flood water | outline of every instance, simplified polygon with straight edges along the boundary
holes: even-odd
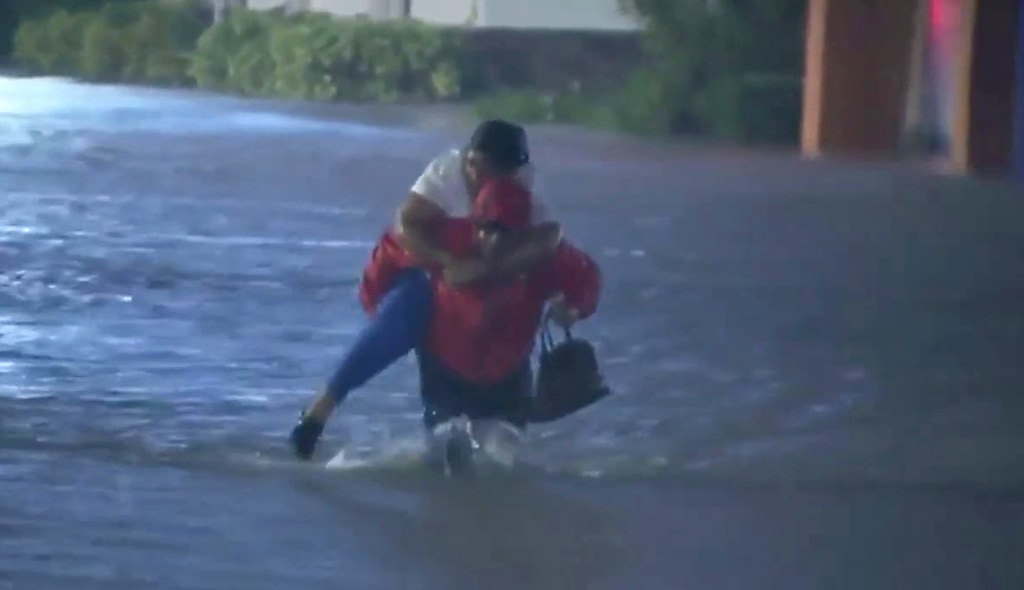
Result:
[[[409,358],[350,397],[328,429],[317,463],[298,464],[284,442],[299,410],[348,345],[362,320],[354,288],[371,245],[430,156],[459,142],[463,128],[425,123],[414,115],[384,121],[370,109],[248,102],[189,93],[81,85],[62,80],[0,78],[0,587],[31,590],[370,588],[476,589],[1024,589],[1024,190],[998,183],[938,177],[894,166],[800,162],[786,155],[697,150],[546,129],[532,132],[544,198],[571,240],[594,254],[607,278],[601,310],[579,332],[597,345],[615,396],[575,417],[533,431],[521,473],[466,482],[444,481],[409,464],[420,436],[413,363]]]

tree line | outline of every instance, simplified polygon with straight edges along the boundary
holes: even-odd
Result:
[[[383,22],[332,18],[326,15],[232,10],[224,21],[214,24],[208,3],[203,0],[5,0],[0,18],[0,51],[31,71],[104,81],[196,86],[219,91],[320,100],[476,100],[486,113],[531,120],[563,121],[649,133],[696,135],[744,141],[795,142],[798,135],[802,89],[805,0],[620,0],[623,7],[642,21],[645,58],[628,81],[612,92],[573,87],[572,72],[567,72],[565,89],[495,88],[489,97],[467,96],[465,82],[481,64],[465,43],[464,29],[432,27],[409,20]]]

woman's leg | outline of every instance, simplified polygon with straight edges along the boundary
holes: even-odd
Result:
[[[328,382],[326,390],[303,415],[290,437],[295,452],[302,458],[310,458],[330,413],[350,392],[364,384],[418,346],[425,336],[430,320],[432,290],[429,276],[421,269],[409,269],[398,276],[393,285],[377,307],[377,312],[369,321],[345,355]]]
[[[424,338],[430,321],[432,291],[429,277],[421,269],[408,269],[398,276],[394,284],[378,305],[376,314],[364,328],[335,371],[328,383],[326,393],[339,403],[353,390],[361,386],[417,347]]]

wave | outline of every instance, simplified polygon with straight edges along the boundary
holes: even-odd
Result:
[[[13,78],[0,76],[0,131],[0,148],[12,141],[24,142],[39,134],[46,134],[92,131],[107,133],[121,131],[146,131],[177,135],[195,135],[254,132],[266,134],[323,132],[358,137],[406,139],[423,135],[413,130],[281,113],[269,106],[261,108],[245,107],[243,101],[194,93],[175,93],[170,91],[100,84],[83,84],[62,78]]]
[[[109,166],[125,159],[110,136],[122,134],[150,134],[179,137],[245,136],[315,135],[361,140],[372,138],[377,141],[390,140],[404,143],[424,135],[415,130],[306,116],[276,111],[274,105],[255,106],[233,99],[200,94],[108,85],[83,84],[62,78],[13,78],[0,76],[0,172],[37,173],[65,171],[69,168],[86,171],[98,166]]]
[[[344,248],[365,249],[373,246],[374,242],[363,240],[314,240],[287,238],[275,238],[255,236],[204,236],[192,234],[142,234],[136,237],[143,240],[151,240],[206,244],[213,244],[223,246],[297,246],[307,248]]]
[[[853,487],[954,489],[998,493],[1024,492],[1024,477],[1017,467],[1024,463],[1024,451],[1006,451],[1024,448],[1020,435],[980,437],[970,440],[930,440],[908,445],[898,453],[880,447],[881,433],[867,431],[830,441],[821,437],[806,437],[802,440],[737,440],[724,443],[713,452],[647,452],[622,446],[615,451],[584,439],[574,440],[571,447],[547,445],[538,435],[531,436],[517,471],[542,477],[568,477],[572,479],[631,482],[668,479],[694,485],[845,488]],[[77,432],[43,433],[15,425],[10,413],[1,421],[0,450],[71,455],[122,463],[166,465],[189,469],[269,473],[313,469],[353,477],[426,471],[420,460],[424,445],[422,436],[399,436],[337,447],[337,441],[325,440],[317,460],[311,464],[294,460],[286,446],[283,432],[264,432],[261,437],[239,430],[203,435],[147,430],[144,416],[135,427],[127,423],[119,429],[87,428]],[[1,404],[31,406],[61,402],[37,390]],[[165,411],[176,413],[169,402]]]

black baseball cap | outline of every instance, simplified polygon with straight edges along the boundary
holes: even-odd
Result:
[[[501,119],[490,119],[480,123],[472,135],[469,143],[468,148],[481,153],[496,166],[505,169],[515,169],[530,162],[526,132],[522,126]]]

